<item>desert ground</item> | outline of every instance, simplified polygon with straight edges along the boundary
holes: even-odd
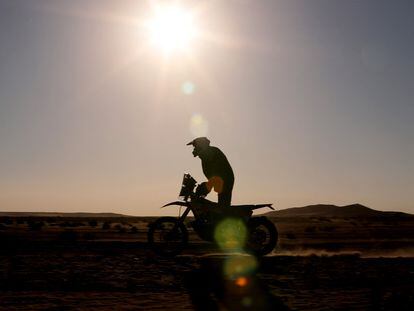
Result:
[[[163,258],[156,255],[149,249],[146,240],[148,224],[156,218],[146,217],[92,217],[0,216],[0,310],[166,310],[390,310],[414,310],[414,218],[369,218],[288,217],[272,218],[279,232],[279,243],[273,253],[262,258],[256,258],[246,254],[222,252],[213,245],[200,240],[190,230],[190,244],[181,255],[174,258]],[[233,267],[242,267],[239,271]]]

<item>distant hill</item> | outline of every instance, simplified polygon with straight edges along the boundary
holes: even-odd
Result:
[[[63,217],[80,218],[84,217],[85,218],[91,218],[104,217],[108,218],[113,217],[132,217],[130,216],[121,214],[113,213],[96,213],[76,212],[72,213],[50,212],[0,212],[0,217]]]
[[[271,217],[339,217],[337,218],[346,217],[414,217],[414,215],[401,212],[380,211],[372,209],[360,204],[355,204],[343,206],[339,206],[326,204],[318,204],[316,205],[312,205],[301,207],[296,207],[274,211],[265,214],[266,216]]]

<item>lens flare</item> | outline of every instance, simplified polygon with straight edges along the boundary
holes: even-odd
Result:
[[[187,81],[183,83],[181,87],[181,91],[186,95],[192,95],[195,91],[195,86],[192,82],[188,81]]]
[[[256,270],[258,265],[257,261],[255,257],[250,255],[244,255],[242,256],[232,256],[228,258],[224,264],[224,274],[228,277],[232,279],[237,279],[237,278],[254,274]]]
[[[214,235],[216,241],[219,246],[222,250],[240,250],[244,247],[246,240],[247,234],[247,230],[245,225],[242,220],[233,218],[227,218],[220,222],[216,227]]]
[[[246,286],[248,283],[248,279],[245,277],[240,277],[236,279],[235,282],[237,286],[242,287]]]
[[[250,307],[251,306],[253,301],[251,297],[244,297],[242,300],[242,305],[246,307]]]
[[[193,136],[196,137],[207,136],[208,130],[208,123],[203,117],[201,114],[195,114],[191,117],[190,124],[190,130]]]
[[[152,43],[168,54],[169,53],[175,50],[185,50],[189,48],[191,42],[196,35],[197,31],[193,19],[192,13],[176,6],[157,7],[154,17],[146,23],[150,33]]]

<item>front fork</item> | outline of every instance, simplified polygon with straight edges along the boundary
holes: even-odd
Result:
[[[184,221],[187,216],[191,210],[191,208],[189,207],[187,207],[183,214],[178,218],[178,222],[176,222],[171,232],[173,234],[177,233],[179,229],[179,225],[180,223],[184,224]]]
[[[183,214],[179,217],[179,221],[182,223],[184,223],[184,221],[187,216],[191,210],[191,208],[190,207],[186,207],[186,208]]]

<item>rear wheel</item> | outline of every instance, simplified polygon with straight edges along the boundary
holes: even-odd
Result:
[[[183,223],[176,218],[172,217],[161,217],[151,224],[148,233],[148,241],[152,249],[158,254],[164,256],[175,256],[179,254],[187,244],[188,240],[188,232],[186,228]]]
[[[247,242],[247,246],[248,250],[258,256],[263,256],[271,252],[275,247],[277,243],[278,237],[278,233],[276,228],[274,224],[269,220],[265,217],[254,217],[249,220],[248,224],[249,234]]]

